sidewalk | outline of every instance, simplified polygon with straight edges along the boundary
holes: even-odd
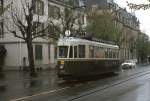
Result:
[[[56,87],[57,85],[58,77],[57,79],[56,71],[54,70],[50,70],[52,71],[39,71],[37,72],[38,76],[36,77],[30,77],[30,73],[26,71],[7,71],[3,72],[4,76],[4,78],[1,78],[0,81],[0,101],[9,101],[11,99],[18,98],[24,96],[31,95],[35,93],[38,93],[40,91],[48,89],[46,88],[52,89]]]
[[[54,69],[50,69],[52,70],[46,70],[36,71],[37,75],[37,77],[32,77],[30,76],[30,72],[28,71],[16,71],[18,70],[14,71],[4,71],[3,73],[3,77],[0,77],[0,82],[3,81],[16,80],[14,81],[18,80],[29,79],[43,77],[51,77],[49,78],[53,77],[57,77],[56,70]],[[146,63],[143,64],[137,64],[136,68],[134,69],[128,69],[123,71],[127,71],[134,72],[142,71],[146,69],[150,69],[150,68],[147,67],[150,67],[150,65]]]
[[[16,71],[18,70],[14,71],[15,70],[11,71],[6,71],[2,72],[2,77],[0,77],[0,82],[5,81],[7,81],[12,80],[10,81],[14,80],[14,81],[27,79],[31,79],[35,78],[33,79],[44,77],[56,77],[57,75],[56,74],[56,70],[54,69],[50,70],[48,70],[36,71],[37,75],[37,77],[32,77],[30,76],[30,72],[28,71]]]

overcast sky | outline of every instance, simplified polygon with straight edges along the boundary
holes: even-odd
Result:
[[[140,27],[141,31],[145,33],[150,37],[150,9],[146,10],[141,10],[135,11],[135,13],[137,17],[140,21]],[[127,7],[127,2],[126,4],[127,1],[133,3],[139,4],[142,3],[146,3],[146,4],[150,3],[150,2],[147,1],[149,0],[114,0],[119,6],[123,8],[128,8],[127,9],[130,13],[131,11],[129,8],[130,7]]]

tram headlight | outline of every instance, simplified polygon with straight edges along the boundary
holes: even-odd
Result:
[[[60,69],[63,69],[65,67],[62,65],[61,64]]]
[[[59,69],[64,69],[64,61],[62,60],[58,63],[61,63],[59,65]]]

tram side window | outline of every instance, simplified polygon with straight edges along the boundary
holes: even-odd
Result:
[[[109,58],[112,58],[112,50],[110,48],[109,54]]]
[[[94,58],[98,58],[99,56],[99,52],[98,47],[94,46]]]
[[[94,58],[94,46],[90,46],[89,49],[89,56],[90,58]]]
[[[119,58],[119,50],[115,50],[116,58]]]
[[[105,58],[104,48],[102,47],[95,47],[95,58]]]
[[[116,50],[116,57],[119,58],[119,50]]]
[[[108,52],[108,58],[112,58],[112,50],[109,48],[107,52]]]
[[[115,55],[117,55],[116,50],[113,50],[113,58],[114,58],[118,57]]]
[[[77,58],[77,46],[74,46],[74,58]]]
[[[101,53],[99,47],[95,46],[94,49],[95,58],[100,58],[101,56],[100,57]]]
[[[73,58],[73,46],[70,46],[69,58]]]
[[[109,58],[108,49],[106,49],[105,52],[105,58]]]
[[[59,58],[67,58],[68,48],[68,46],[59,46]]]
[[[79,45],[79,58],[85,58],[85,45]]]

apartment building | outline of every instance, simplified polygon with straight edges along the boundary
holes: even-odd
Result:
[[[126,9],[120,7],[116,4],[112,5],[113,9],[116,10],[115,19],[114,18],[116,25],[116,27],[121,29],[122,31],[123,32],[119,34],[122,34],[122,40],[123,40],[121,45],[120,48],[120,55],[124,60],[129,59],[133,59],[137,58],[136,42],[138,38],[138,36],[140,33],[140,28],[139,21],[135,15],[134,13],[130,13],[126,11]]]
[[[139,31],[139,21],[136,16],[132,13],[127,12],[126,9],[120,7],[113,1],[115,0],[84,0],[86,6],[89,8],[90,12],[97,12],[97,14],[103,14],[103,12],[111,13],[110,14],[112,18],[112,20],[115,24],[115,27],[120,30],[121,39],[120,52],[120,57],[125,60],[127,59],[136,58],[137,58],[137,51],[135,45],[135,43],[138,37]]]
[[[9,4],[11,4],[11,7],[5,13],[3,19],[5,20],[1,23],[3,23],[1,27],[2,30],[0,31],[3,31],[0,36],[0,44],[5,46],[7,53],[5,61],[5,65],[4,70],[17,70],[21,68],[22,67],[27,67],[29,63],[28,60],[28,54],[26,42],[20,38],[14,37],[14,35],[9,32],[9,29],[17,29],[14,24],[11,16],[11,12],[16,12],[20,15],[19,17],[24,20],[25,19],[23,5],[30,5],[30,2],[32,2],[32,0],[3,0],[3,5],[5,6]],[[33,50],[34,54],[35,66],[37,68],[41,68],[46,69],[55,68],[57,57],[57,44],[56,46],[57,40],[56,41],[54,37],[59,37],[60,32],[56,34],[53,30],[49,29],[46,33],[51,36],[47,37],[37,38],[33,40]],[[38,19],[40,23],[40,28],[39,26],[38,30],[44,28],[48,22],[49,20],[47,19],[51,18],[54,24],[57,23],[57,24],[61,21],[59,17],[60,16],[60,12],[64,14],[65,14],[65,10],[66,8],[69,9],[73,8],[74,5],[72,5],[70,4],[70,0],[34,0],[36,4],[34,11],[34,13],[33,20],[37,21],[37,19]],[[85,17],[83,17],[83,21],[82,25],[85,26],[86,23],[83,22],[87,21],[85,19]],[[75,6],[80,6],[81,5],[77,5]],[[25,6],[25,10],[26,12],[26,8]],[[84,11],[82,14],[84,15]],[[78,12],[78,10],[75,11]],[[78,26],[78,24],[75,25]],[[78,4],[80,3],[75,3]]]

